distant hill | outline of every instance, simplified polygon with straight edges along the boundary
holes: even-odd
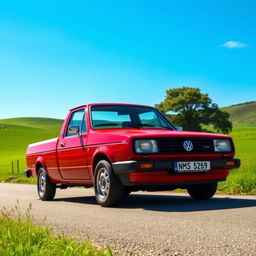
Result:
[[[25,128],[33,128],[38,129],[51,130],[58,129],[58,131],[59,131],[61,124],[62,126],[63,120],[59,119],[48,118],[30,117],[22,117],[20,118],[0,119],[0,126],[17,126]]]
[[[234,125],[239,125],[237,124],[246,125],[256,125],[256,102],[247,102],[249,103],[244,103],[222,108],[222,109],[230,114],[230,121],[232,121]]]
[[[25,163],[25,155],[26,149],[28,144],[51,138],[58,137],[63,120],[48,118],[43,118],[23,117],[25,118],[20,118],[0,119],[0,139],[1,143],[0,152],[0,178],[2,173],[10,172],[11,167],[11,163],[13,160],[16,164],[16,160],[20,160],[20,170],[22,171],[26,168]]]

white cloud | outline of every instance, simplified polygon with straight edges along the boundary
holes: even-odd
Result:
[[[231,49],[238,48],[247,48],[248,46],[247,44],[236,41],[228,41],[224,43],[225,44],[219,45],[222,47]]]

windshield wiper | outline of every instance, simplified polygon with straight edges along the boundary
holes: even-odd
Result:
[[[129,127],[136,128],[140,129],[139,128],[147,127],[158,128],[162,128],[170,130],[172,130],[172,129],[166,126],[156,126],[152,124],[134,124],[136,123],[127,125]]]
[[[122,128],[126,128],[130,127],[131,128],[135,128],[139,129],[144,127],[148,127],[161,129],[161,128],[165,129],[172,130],[172,129],[166,126],[156,126],[152,124],[141,124],[135,123],[131,123],[129,124],[128,124],[124,127]],[[117,123],[112,123],[110,122],[108,123],[95,124],[94,127],[113,126],[117,126],[121,125]]]

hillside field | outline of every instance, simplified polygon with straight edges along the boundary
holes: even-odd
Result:
[[[256,121],[256,102],[248,102],[248,103],[233,105],[228,107],[222,108],[222,109],[230,114],[230,121],[232,121],[233,125],[241,124],[245,124],[246,127],[248,122],[249,122],[249,126],[254,124],[256,123],[252,121]]]
[[[7,177],[12,175],[12,160],[14,163],[14,167],[15,175],[17,175],[17,160],[19,160],[20,170],[20,176],[26,168],[25,163],[25,153],[27,145],[34,142],[57,137],[63,120],[44,118],[14,118],[12,119],[8,119],[0,120],[0,139],[1,143],[0,150],[0,180],[6,180]],[[226,182],[220,183],[219,190],[226,193],[256,194],[256,159],[255,155],[256,149],[256,106],[254,102],[252,107],[247,105],[239,105],[230,107],[232,111],[235,110],[241,113],[239,109],[249,108],[251,114],[247,114],[248,120],[243,120],[244,115],[236,114],[235,117],[234,125],[232,133],[236,148],[236,157],[241,159],[242,165],[238,170],[233,171]]]
[[[11,176],[12,168],[12,160],[14,163],[14,169],[16,175],[17,173],[17,160],[19,160],[20,174],[26,169],[25,162],[25,155],[26,149],[28,144],[47,139],[57,137],[63,120],[52,119],[48,118],[15,118],[13,119],[6,119],[0,120],[0,139],[1,143],[0,150],[0,177],[6,177],[7,174]]]

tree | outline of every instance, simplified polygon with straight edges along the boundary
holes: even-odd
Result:
[[[218,105],[212,102],[208,95],[208,94],[202,94],[199,88],[184,87],[180,88],[176,88],[167,90],[165,98],[161,103],[156,105],[156,108],[166,116],[170,121],[176,125],[182,126],[185,130],[198,131],[203,131],[202,125],[208,126],[212,125],[217,132],[228,133],[232,130],[232,123],[228,120],[230,115],[226,112],[219,109]]]

